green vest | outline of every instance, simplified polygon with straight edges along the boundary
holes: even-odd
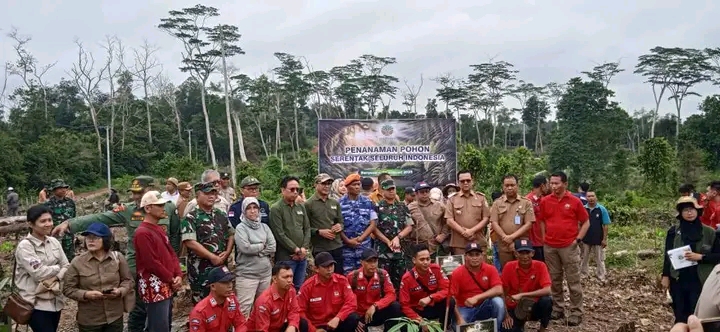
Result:
[[[716,235],[714,230],[708,226],[702,225],[702,238],[694,244],[694,248],[696,248],[697,252],[701,254],[709,254],[712,250]],[[703,284],[708,277],[715,266],[715,264],[711,264],[699,262],[697,269],[700,280]],[[678,248],[684,246],[681,237],[679,226],[675,226],[675,235],[673,245],[674,248]],[[679,272],[671,266],[670,276],[677,280],[679,277]]]

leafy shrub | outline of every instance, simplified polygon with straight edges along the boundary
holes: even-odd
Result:
[[[195,159],[192,159],[187,156],[182,156],[172,153],[165,153],[161,159],[152,163],[150,169],[153,175],[165,178],[170,177],[174,177],[181,181],[189,181],[193,183],[199,179],[200,175],[206,168],[201,162]]]

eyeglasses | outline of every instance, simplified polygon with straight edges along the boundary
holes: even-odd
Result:
[[[286,188],[286,190],[293,192],[297,192],[302,188],[296,187],[294,188]]]
[[[466,180],[461,180],[458,182],[463,183],[469,183],[473,180],[469,179],[464,179]]]

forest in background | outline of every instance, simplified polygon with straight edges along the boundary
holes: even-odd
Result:
[[[17,59],[4,65],[4,85],[0,85],[0,150],[5,152],[5,162],[0,165],[0,186],[18,188],[24,195],[33,195],[52,178],[61,177],[76,188],[101,187],[105,177],[106,143],[110,149],[111,169],[114,187],[121,189],[131,176],[145,174],[194,181],[207,165],[232,172],[236,181],[249,173],[263,178],[265,193],[271,199],[282,174],[298,174],[307,186],[316,173],[317,119],[380,119],[455,118],[458,124],[459,167],[473,169],[480,189],[487,192],[499,189],[499,176],[509,172],[520,175],[526,190],[530,176],[543,170],[568,170],[573,188],[581,181],[588,181],[609,197],[632,201],[674,196],[678,183],[691,181],[701,190],[720,166],[720,95],[699,96],[693,89],[702,83],[720,84],[720,48],[694,49],[658,46],[638,58],[635,66],[626,68],[615,62],[601,64],[566,82],[526,82],[512,64],[498,59],[468,65],[468,76],[456,77],[443,72],[411,81],[387,73],[398,60],[391,56],[362,55],[345,65],[318,70],[304,56],[279,52],[274,54],[278,64],[269,72],[254,78],[240,72],[231,63],[242,60],[241,32],[233,25],[213,24],[222,20],[218,9],[201,5],[171,11],[158,21],[158,27],[175,38],[184,48],[182,64],[160,64],[155,55],[158,49],[150,40],[141,45],[125,45],[121,36],[107,36],[103,54],[93,54],[77,39],[77,60],[74,64],[41,63],[32,55],[33,39],[13,27],[3,38],[12,43]],[[625,110],[608,87],[616,74],[626,70],[642,77],[656,103],[640,110]],[[418,97],[425,81],[437,82],[436,96],[427,100],[425,109],[418,109]],[[184,82],[171,82],[165,69],[176,65],[188,76]],[[699,113],[682,120],[681,105],[700,101]],[[59,82],[47,82],[44,77],[53,70],[67,73]],[[6,91],[9,77],[21,78],[23,85],[12,91]],[[658,111],[672,107],[677,112],[661,116]]]

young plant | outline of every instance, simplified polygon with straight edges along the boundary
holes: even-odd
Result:
[[[423,318],[419,323],[414,320],[405,317],[404,317],[390,319],[399,322],[387,331],[390,332],[397,332],[403,330],[410,332],[419,332],[423,329],[421,328],[426,326],[429,332],[443,332],[443,328],[439,322],[427,320]]]

